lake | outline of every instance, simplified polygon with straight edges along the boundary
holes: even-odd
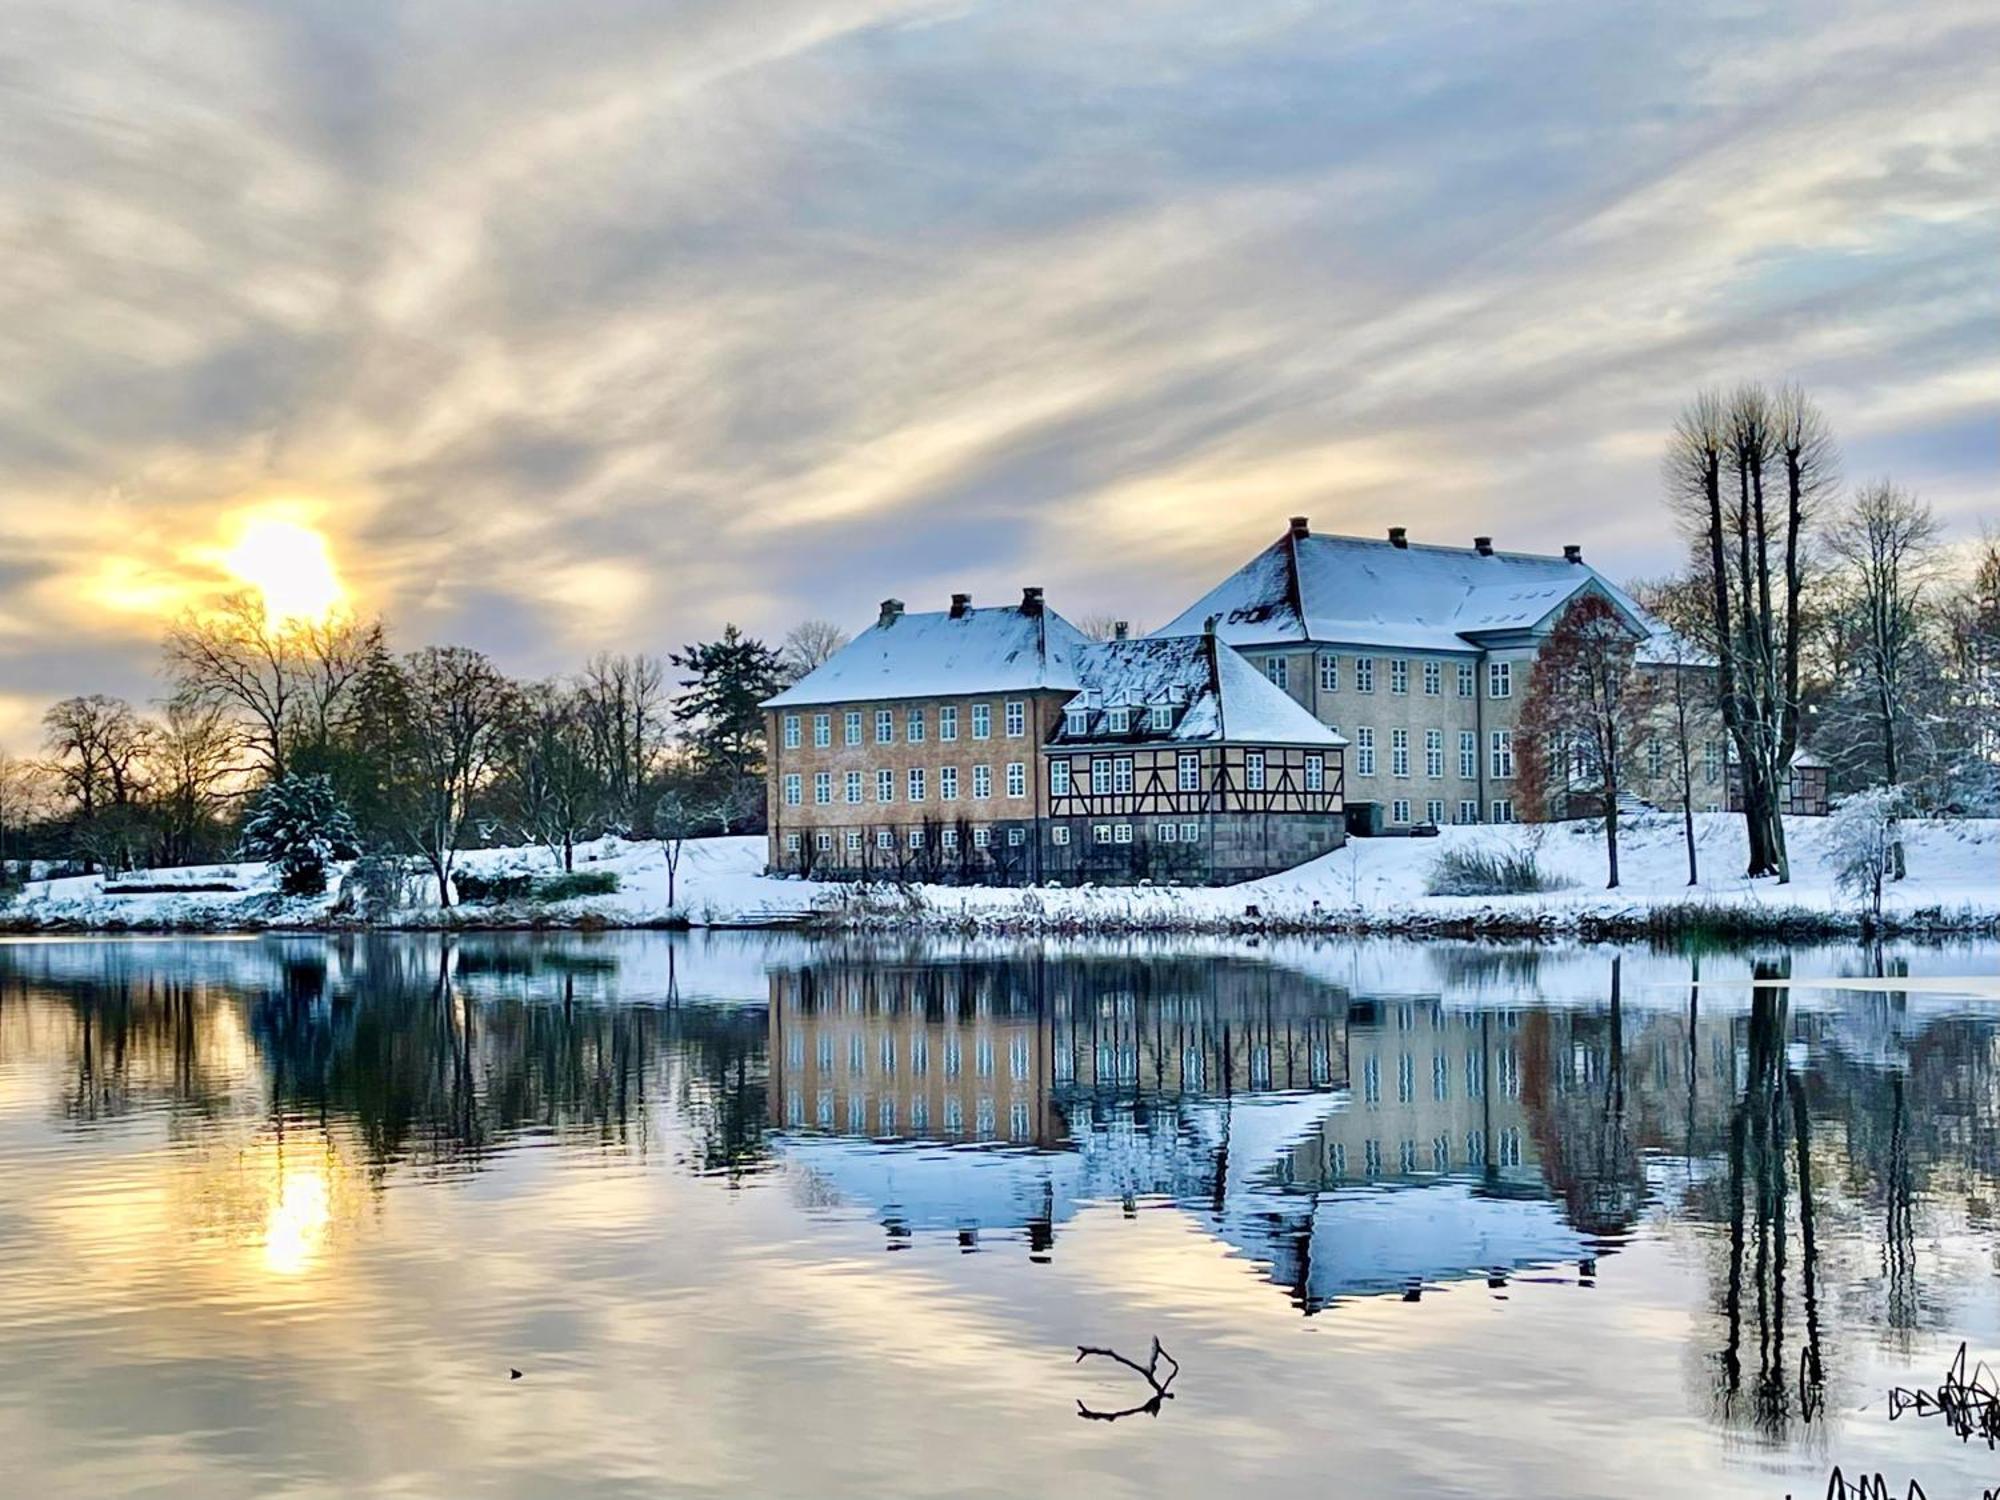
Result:
[[[1959,1344],[2000,1349],[2000,945],[1728,952],[1390,942],[868,943],[765,933],[11,942],[0,948],[0,1491],[27,1496],[1007,1496],[1059,1486],[1084,1495],[1821,1496],[1834,1463],[1950,1500],[2000,1480],[2000,1455],[1913,1414],[1890,1420],[1889,1386],[1937,1385]],[[1142,1374],[1076,1347],[1108,1347],[1146,1366],[1155,1338],[1180,1369],[1162,1402]]]

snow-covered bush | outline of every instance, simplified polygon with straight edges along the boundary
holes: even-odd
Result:
[[[1877,920],[1881,917],[1883,888],[1895,867],[1897,846],[1901,843],[1900,816],[1905,798],[1901,788],[1878,786],[1843,797],[1827,819],[1826,858],[1840,889],[1867,902],[1870,915]]]
[[[243,857],[268,861],[279,871],[281,890],[290,895],[316,896],[326,890],[328,869],[335,861],[354,858],[359,852],[359,837],[353,821],[340,802],[327,775],[292,775],[273,780],[258,796],[245,823],[242,840]]]
[[[1446,849],[1432,864],[1427,874],[1426,893],[1436,896],[1478,896],[1540,893],[1564,888],[1569,882],[1541,868],[1536,849],[1531,846],[1519,850],[1468,848]]]

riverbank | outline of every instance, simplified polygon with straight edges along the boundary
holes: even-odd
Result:
[[[1865,930],[1857,901],[1839,890],[1824,857],[1825,820],[1790,821],[1793,881],[1745,880],[1741,819],[1716,813],[1696,820],[1701,882],[1690,888],[1679,824],[1652,816],[1627,827],[1621,843],[1622,887],[1605,891],[1602,837],[1589,825],[1446,828],[1437,839],[1362,839],[1295,870],[1230,887],[983,888],[922,885],[858,887],[764,876],[761,838],[718,838],[688,844],[669,904],[664,852],[655,844],[603,839],[578,850],[577,868],[613,876],[617,889],[603,895],[446,908],[422,899],[371,921],[353,915],[337,890],[319,898],[283,897],[268,869],[253,863],[33,882],[0,910],[0,932],[22,933],[315,931],[320,930],[499,930],[803,926],[871,932],[932,932],[1016,936],[1140,933],[1338,933],[1437,936],[1645,938],[1704,931],[1734,936],[1847,936]],[[1880,932],[1902,936],[2000,931],[2000,819],[1910,824],[1907,833],[1909,877],[1886,892]],[[1530,852],[1559,889],[1505,896],[1431,896],[1425,890],[1435,863],[1445,852]],[[546,849],[468,851],[461,868],[483,875],[557,872]]]

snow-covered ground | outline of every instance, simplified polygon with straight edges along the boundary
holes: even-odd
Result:
[[[1244,927],[1333,929],[1610,930],[1641,927],[1656,909],[1689,905],[1780,920],[1804,913],[1845,918],[1859,911],[1856,899],[1838,889],[1823,857],[1827,820],[1798,818],[1787,823],[1794,875],[1790,885],[1742,879],[1745,854],[1741,818],[1719,814],[1697,818],[1701,884],[1689,889],[1680,827],[1675,819],[1651,816],[1623,830],[1620,889],[1606,891],[1602,835],[1591,825],[1446,828],[1435,839],[1357,839],[1334,853],[1283,874],[1223,889],[1130,888],[1002,889],[926,886],[871,890],[762,875],[765,841],[752,837],[705,839],[686,846],[671,908],[659,845],[603,839],[578,850],[577,869],[616,873],[617,892],[550,905],[468,906],[448,915],[431,899],[395,914],[394,925],[752,925],[818,917],[857,926],[994,932],[1225,931]],[[283,898],[264,866],[240,863],[121,876],[112,884],[233,884],[242,890],[115,894],[99,876],[35,882],[0,910],[0,929],[301,928],[335,923],[335,897]],[[1884,910],[1903,927],[2000,924],[2000,819],[1908,824],[1908,878],[1887,891]],[[1446,898],[1424,894],[1429,871],[1441,852],[1456,847],[1517,849],[1534,845],[1543,869],[1572,883],[1566,889],[1532,895]],[[522,869],[554,874],[557,862],[546,849],[468,851],[461,867],[483,873]]]

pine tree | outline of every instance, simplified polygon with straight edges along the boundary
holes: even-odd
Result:
[[[727,625],[719,641],[695,643],[669,657],[672,663],[688,672],[673,711],[700,771],[724,796],[739,800],[761,777],[765,747],[763,701],[777,691],[783,667],[779,657],[760,640],[744,636],[735,625]]]
[[[330,779],[325,775],[289,774],[270,783],[259,796],[245,824],[242,841],[243,857],[268,861],[279,869],[282,889],[288,895],[316,896],[326,889],[328,869],[335,860],[354,858],[359,852],[359,840],[352,819],[336,797]]]

